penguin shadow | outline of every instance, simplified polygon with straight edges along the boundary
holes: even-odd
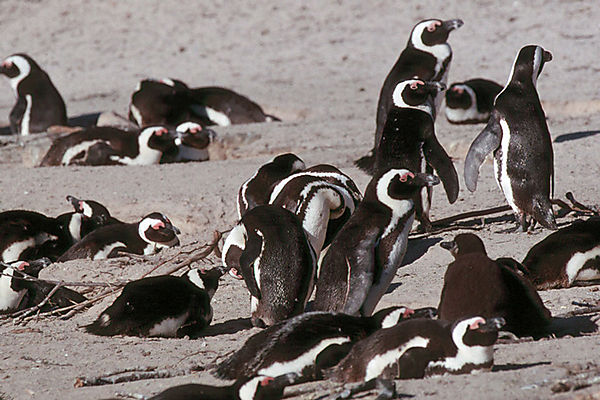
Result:
[[[554,139],[554,143],[559,143],[585,138],[599,134],[600,134],[600,130],[597,130],[593,131],[582,131],[570,133],[563,134],[558,136]]]
[[[199,337],[210,337],[217,336],[223,334],[233,334],[243,330],[252,329],[251,318],[238,318],[236,319],[230,320],[220,323],[212,325],[202,330]]]
[[[597,313],[590,315],[583,315],[567,317],[553,317],[548,329],[552,336],[558,338],[569,336],[576,337],[597,332],[599,328],[597,322],[600,317]]]
[[[553,363],[550,361],[542,361],[538,362],[532,363],[517,364],[513,363],[509,363],[501,365],[494,365],[492,368],[492,372],[505,371],[511,371],[524,369],[542,365],[550,365]]]
[[[98,119],[101,114],[100,112],[93,113],[83,114],[68,118],[68,122],[67,122],[69,126],[79,126],[85,128],[93,126],[97,124]]]
[[[434,246],[442,240],[442,238],[409,238],[406,253],[402,261],[401,266],[409,265],[417,260],[423,256],[428,250],[430,248]]]

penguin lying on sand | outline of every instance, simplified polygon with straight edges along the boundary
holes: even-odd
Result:
[[[522,263],[525,267],[525,277],[529,279],[538,290],[558,288],[563,288],[600,282],[600,218],[594,217],[585,221],[580,220],[551,234],[530,249]]]
[[[116,300],[91,324],[86,326],[86,330],[97,335],[108,336],[116,335],[176,337],[195,336],[204,328],[211,324],[213,313],[210,302],[217,289],[219,279],[223,272],[220,268],[214,268],[210,270],[194,269],[179,277],[169,275],[149,277],[130,282],[124,287],[122,292]]]
[[[174,150],[164,153],[160,161],[162,163],[184,162],[195,161],[205,161],[209,159],[208,146],[213,140],[216,134],[213,130],[207,128],[203,129],[201,125],[193,122],[188,121],[177,126],[175,130],[176,136],[174,142],[176,146]]]
[[[487,122],[493,109],[494,102],[495,98],[502,89],[502,86],[490,80],[478,78],[452,84],[445,93],[445,98],[446,102],[445,113],[446,117],[450,123],[457,124],[471,124]]]
[[[482,240],[473,233],[458,234],[452,242],[442,242],[441,246],[450,251],[456,259],[448,267],[444,277],[444,283],[438,308],[440,319],[451,320],[477,315],[487,318],[494,317],[503,317],[506,323],[504,330],[512,332],[518,336],[530,336],[539,337],[544,335],[551,321],[551,314],[530,282],[519,273],[522,268],[515,260],[508,258],[493,260],[488,257]]]
[[[57,261],[62,262],[70,260],[88,258],[93,260],[118,257],[120,252],[124,252],[142,255],[148,255],[157,253],[163,248],[179,245],[179,240],[177,236],[180,232],[163,213],[154,212],[149,214],[136,223],[116,224],[102,227],[89,234],[66,251]]]
[[[0,313],[7,313],[16,311],[27,308],[28,285],[29,281],[22,279],[26,275],[37,278],[41,270],[50,264],[50,260],[46,259],[35,260],[30,262],[24,261],[18,261],[8,264],[0,262]]]
[[[544,227],[553,230],[557,229],[550,201],[551,187],[554,179],[552,143],[545,116],[536,88],[537,80],[545,63],[553,59],[551,53],[539,46],[529,45],[521,48],[514,62],[510,76],[506,85],[495,99],[493,111],[487,125],[472,143],[465,160],[464,175],[466,186],[472,193],[476,190],[480,167],[488,154],[493,152],[495,178],[523,231],[534,227],[536,221]]]
[[[485,319],[481,317],[470,317],[453,323],[443,320],[411,319],[400,323],[390,328],[379,330],[354,345],[348,355],[336,366],[326,372],[327,377],[340,382],[353,382],[368,381],[377,377],[409,379],[444,373],[459,374],[485,369],[489,370],[493,365],[493,346],[498,337],[498,330],[505,324],[502,318]]]
[[[353,343],[369,335],[379,329],[390,327],[405,319],[423,317],[431,318],[434,311],[430,308],[414,311],[405,307],[391,307],[379,311],[370,317],[357,317],[339,313],[319,312],[307,312],[278,323],[250,337],[238,351],[219,364],[214,373],[217,377],[224,379],[239,379],[244,376],[263,375],[277,376],[289,373],[296,373],[307,379],[321,379],[321,370],[333,366],[347,354]]]
[[[44,132],[52,125],[67,125],[66,107],[63,99],[45,71],[28,55],[20,53],[9,56],[0,64],[0,73],[8,78],[17,98],[17,101],[10,113],[11,133],[26,136],[32,133]]]

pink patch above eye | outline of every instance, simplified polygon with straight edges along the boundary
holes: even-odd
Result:
[[[410,176],[411,179],[412,178],[414,178],[414,174],[410,172],[407,173],[403,174],[399,176],[399,178],[401,182],[406,182]]]
[[[430,32],[432,32],[436,30],[437,26],[440,26],[441,24],[441,22],[437,21],[435,21],[428,25],[427,30]]]
[[[260,383],[261,386],[267,386],[272,382],[275,380],[271,377],[267,377],[263,379],[262,379]]]
[[[411,89],[416,90],[419,86],[420,85],[424,85],[425,83],[423,81],[419,80],[416,81],[411,83],[410,86]]]
[[[165,226],[165,224],[161,221],[158,222],[153,225],[152,224],[152,229],[157,230],[161,228],[164,228]]]
[[[410,309],[411,308],[406,308],[403,314],[403,317],[406,318],[407,318],[414,314],[414,310]]]
[[[17,270],[22,271],[26,268],[25,267],[29,266],[29,263],[27,262],[21,262],[16,268]]]
[[[232,277],[236,279],[241,280],[243,279],[243,277],[242,275],[238,273],[237,269],[233,268],[232,267],[229,271],[229,273]]]
[[[479,328],[479,325],[485,323],[485,320],[481,318],[480,318],[476,320],[469,325],[470,329],[474,330]]]
[[[13,66],[11,65],[13,65],[11,61],[5,61],[1,64],[2,67],[9,68]]]

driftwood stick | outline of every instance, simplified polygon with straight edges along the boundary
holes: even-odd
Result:
[[[11,314],[11,317],[15,318],[17,317],[24,318],[36,312],[42,308],[50,299],[56,292],[59,288],[63,286],[61,282],[58,282],[48,294],[41,302],[34,306]]]
[[[89,386],[97,386],[114,384],[124,382],[130,382],[149,379],[160,379],[186,375],[205,369],[201,367],[186,369],[170,369],[166,368],[160,369],[156,367],[142,367],[138,368],[131,368],[106,374],[100,376],[87,378],[87,377],[77,377],[73,386],[77,388]]]
[[[87,287],[100,287],[117,288],[126,285],[129,281],[105,282],[91,282],[69,281],[62,281],[50,280],[38,278],[31,276],[27,275],[23,277],[13,276],[13,278],[18,279],[29,281],[39,281],[48,283],[56,285],[60,284],[62,286]],[[6,274],[0,274],[1,276]]]
[[[563,318],[567,318],[575,316],[590,314],[600,312],[600,306],[589,306],[591,307],[586,307],[568,312],[561,314],[556,315],[553,317]]]

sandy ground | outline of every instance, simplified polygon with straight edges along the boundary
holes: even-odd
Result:
[[[103,202],[117,218],[131,222],[152,211],[164,211],[182,231],[182,244],[206,243],[214,230],[228,229],[236,222],[235,197],[238,187],[260,165],[282,151],[293,151],[309,164],[332,163],[354,178],[363,190],[369,180],[351,162],[371,148],[377,98],[382,80],[404,46],[412,26],[423,17],[462,18],[466,24],[450,37],[454,53],[449,82],[484,76],[504,84],[516,53],[523,44],[536,43],[553,52],[554,60],[546,65],[537,85],[555,144],[556,197],[572,191],[582,203],[600,204],[598,193],[600,105],[597,81],[600,70],[597,64],[600,11],[594,1],[552,1],[406,2],[291,2],[191,1],[31,1],[7,0],[0,2],[0,56],[27,51],[48,72],[65,99],[70,116],[108,110],[126,114],[129,97],[138,80],[147,77],[174,77],[195,86],[222,85],[246,94],[285,122],[218,128],[220,136],[238,138],[228,159],[201,163],[139,167],[28,168],[14,162],[3,164],[0,176],[0,209],[27,208],[54,215],[70,210],[63,198],[68,194]],[[25,326],[0,325],[0,392],[13,399],[95,399],[111,397],[118,393],[140,393],[148,395],[183,382],[219,383],[207,370],[181,377],[87,388],[73,388],[77,376],[89,377],[131,367],[188,368],[195,365],[206,366],[240,346],[257,329],[249,329],[249,299],[243,283],[225,277],[213,301],[215,321],[202,340],[94,337],[79,328],[92,321],[117,295],[108,298],[70,319],[34,321]],[[399,391],[414,398],[479,398],[483,393],[488,399],[565,398],[599,393],[599,386],[554,396],[550,386],[574,369],[593,366],[600,347],[600,335],[497,345],[495,371],[476,375],[443,377],[398,382]],[[408,264],[401,269],[379,307],[398,304],[416,307],[437,305],[445,270],[452,257],[436,243],[452,238],[459,230],[409,242]],[[109,281],[136,278],[182,249],[171,249],[146,260],[76,261],[51,266],[41,275],[56,279]],[[532,234],[503,232],[513,226],[509,213],[489,218],[478,233],[484,240],[491,257],[510,256],[521,260],[531,246],[549,234],[541,229]],[[505,203],[492,177],[491,163],[486,163],[475,195],[462,188],[457,203],[449,206],[440,190],[436,192],[432,213],[433,219]],[[456,169],[461,172],[467,147],[483,126],[451,126],[441,117],[436,123],[437,136],[455,159]],[[545,291],[541,296],[554,315],[569,311],[573,300],[592,302],[600,300],[598,287]],[[325,381],[286,389],[289,397],[317,399],[338,389]],[[7,81],[0,85],[0,122],[6,123],[14,100]],[[12,160],[24,147],[10,143],[0,149],[1,160]]]

